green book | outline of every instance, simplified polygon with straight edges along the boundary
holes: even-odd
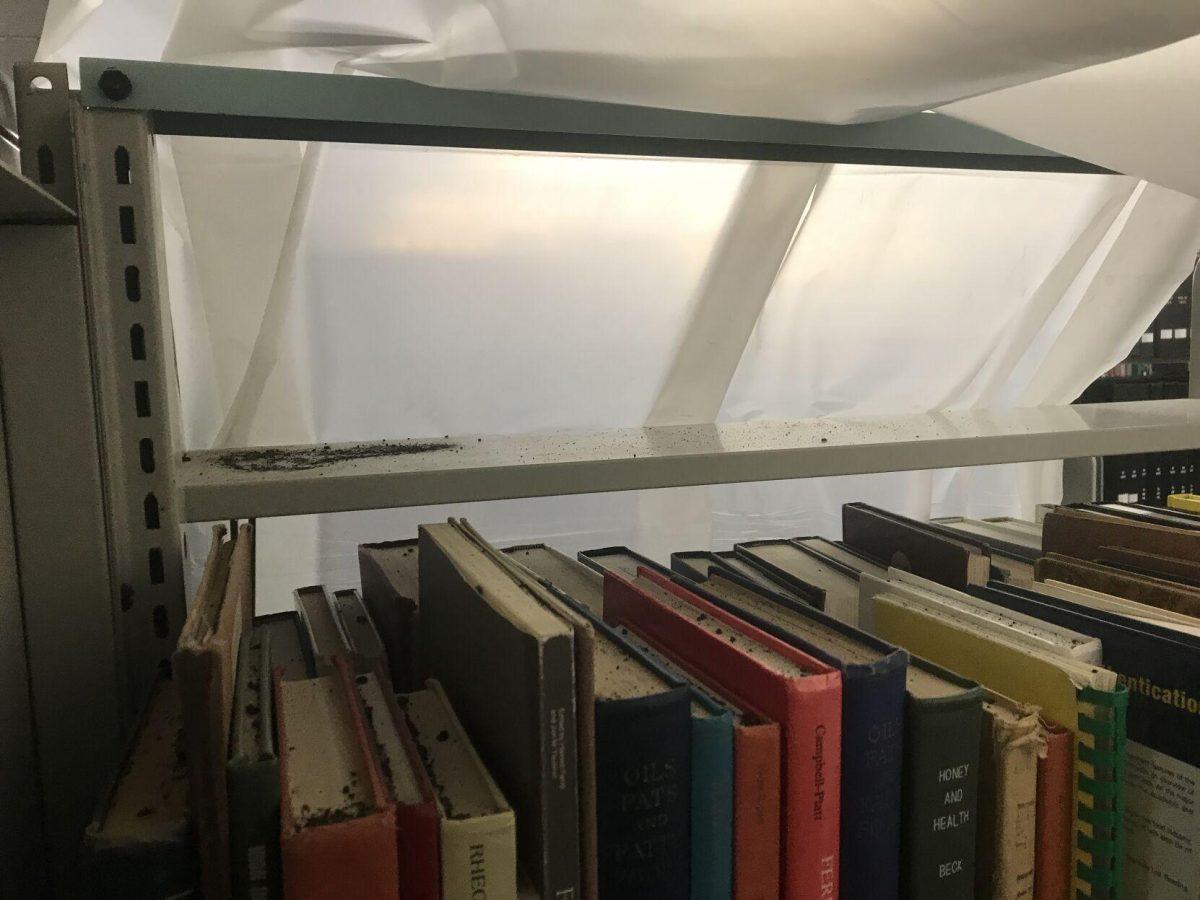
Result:
[[[238,658],[230,736],[230,751],[226,769],[228,797],[233,898],[264,900],[283,897],[280,854],[280,788],[279,763],[271,685],[273,669],[283,667],[286,679],[303,679],[315,674],[312,655],[295,611],[256,618],[253,627],[244,635]]]

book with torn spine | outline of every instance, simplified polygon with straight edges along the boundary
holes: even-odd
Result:
[[[85,833],[85,877],[95,897],[189,898],[199,896],[200,866],[189,830],[188,778],[177,686],[167,675],[160,675],[152,688],[149,701],[113,785],[103,794],[98,811]]]
[[[1045,754],[1045,740],[1037,709],[989,691],[984,701],[979,774],[979,808],[976,849],[975,896],[984,900],[1027,900],[1034,896],[1035,870],[1038,759]]]
[[[368,735],[368,728],[345,669],[334,666],[332,673],[305,680],[285,680],[282,668],[276,668],[273,679],[279,739],[281,810],[280,842],[285,896],[291,900],[305,900],[343,896],[400,900],[395,812]]]
[[[435,794],[439,817],[442,898],[486,897],[490,900],[515,900],[517,896],[516,828],[513,810],[473,746],[439,682],[431,679],[423,690],[396,696],[397,704],[403,712]]]
[[[195,601],[180,633],[172,664],[180,698],[191,786],[190,797],[205,896],[229,897],[232,889],[230,859],[228,799],[226,769],[237,660],[242,638],[249,626],[254,606],[253,562],[253,528],[242,523],[234,541],[224,541],[225,528],[217,525]]]
[[[536,887],[546,896],[578,897],[581,890],[581,848],[578,770],[577,696],[573,626],[540,602],[476,544],[458,520],[419,527],[420,621],[423,658],[432,675],[439,680],[480,754],[515,809],[520,859]]]
[[[403,691],[420,689],[421,668],[419,650],[419,584],[418,539],[412,539],[362,544],[357,548],[363,602],[376,626],[387,653],[389,675],[397,689]]]

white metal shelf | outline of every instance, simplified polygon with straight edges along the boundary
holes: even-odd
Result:
[[[443,440],[188,452],[176,472],[181,514],[185,521],[206,521],[541,496],[950,467],[1180,449],[1200,445],[1200,400],[1168,400],[990,411],[941,412],[891,417],[778,421],[617,429],[591,432],[449,437]]]

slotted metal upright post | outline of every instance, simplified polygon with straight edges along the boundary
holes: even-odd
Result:
[[[154,138],[145,116],[136,112],[93,110],[76,107],[73,112],[85,285],[91,323],[92,358],[95,372],[108,525],[118,634],[122,641],[123,711],[130,720],[142,706],[158,667],[169,658],[185,614],[180,543],[173,478],[178,410],[172,335],[163,259]]]

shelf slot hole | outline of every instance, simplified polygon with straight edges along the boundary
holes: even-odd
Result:
[[[124,271],[125,290],[127,299],[132,302],[139,302],[141,298],[140,271],[138,267],[134,265],[127,265]]]
[[[132,206],[119,206],[119,218],[120,234],[122,243],[129,245],[136,244],[136,239],[134,209]]]
[[[156,530],[160,528],[160,508],[155,494],[152,492],[146,495],[143,502],[144,510],[145,527],[149,530]]]
[[[155,461],[153,440],[149,438],[142,438],[139,442],[139,451],[142,470],[147,474],[153,473],[155,469]]]
[[[134,599],[134,589],[129,583],[122,583],[120,587],[120,606],[122,611],[128,611],[132,608]]]
[[[146,359],[144,328],[141,324],[133,324],[130,329],[130,343],[132,359],[140,361]]]
[[[149,386],[147,381],[135,381],[134,385],[136,413],[139,418],[146,418],[151,416]]]
[[[161,584],[165,581],[163,554],[161,548],[154,547],[148,551],[148,565],[151,584]]]
[[[131,183],[130,176],[130,154],[126,147],[122,146],[117,147],[114,154],[115,177],[118,184],[127,185]]]

